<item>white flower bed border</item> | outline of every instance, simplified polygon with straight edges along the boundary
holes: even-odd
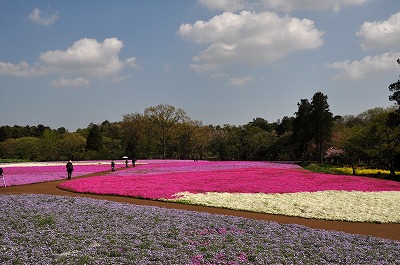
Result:
[[[375,192],[345,191],[322,191],[320,192],[306,192],[279,194],[268,194],[258,193],[254,194],[234,193],[217,193],[213,192],[205,193],[193,194],[185,192],[175,195],[179,198],[168,201],[207,206],[219,207],[237,210],[242,210],[256,212],[300,217],[305,218],[313,218],[329,220],[360,222],[391,223],[400,223],[400,192],[396,191]]]

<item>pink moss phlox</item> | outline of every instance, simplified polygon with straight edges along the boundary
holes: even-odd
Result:
[[[28,184],[35,183],[58,180],[66,179],[67,175],[66,169],[65,165],[48,165],[44,166],[22,166],[10,167],[4,168],[4,175],[7,186],[25,185]],[[103,164],[85,165],[74,164],[74,170],[72,176],[73,178],[76,177],[93,173],[109,170],[111,166]]]
[[[142,165],[122,171],[114,172],[106,176],[93,177],[74,180],[60,184],[60,188],[81,192],[100,194],[109,194],[154,199],[164,198],[169,199],[179,192],[201,193],[212,192],[247,193],[279,193],[312,192],[328,190],[361,191],[400,191],[400,183],[398,182],[361,177],[312,173],[295,165],[254,162],[175,162],[170,164],[165,163]]]

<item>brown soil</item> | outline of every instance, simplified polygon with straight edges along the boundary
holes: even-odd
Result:
[[[353,222],[331,221],[283,216],[279,215],[265,214],[232,210],[210,207],[198,206],[175,203],[138,199],[126,197],[88,194],[75,193],[59,189],[57,185],[68,180],[56,181],[19,186],[10,186],[5,188],[0,186],[0,194],[43,194],[69,196],[89,197],[96,199],[103,199],[117,202],[121,202],[142,205],[155,206],[167,208],[180,209],[192,211],[204,212],[242,217],[262,220],[275,221],[282,224],[297,224],[306,226],[311,228],[341,231],[354,234],[367,235],[400,241],[400,224],[383,224],[371,223]]]

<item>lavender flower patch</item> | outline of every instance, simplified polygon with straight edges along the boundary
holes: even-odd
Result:
[[[67,178],[65,163],[57,162],[36,162],[32,163],[9,163],[0,165],[4,170],[4,175],[7,186],[23,185],[58,180],[62,180]],[[106,171],[111,169],[110,163],[102,161],[74,161],[74,170],[72,174],[72,178],[98,172]],[[117,167],[121,167],[119,164]]]
[[[134,205],[84,198],[43,195],[0,195],[0,207],[2,211],[0,218],[0,264],[176,264],[198,265],[203,264],[380,264],[399,264],[400,242],[338,232],[312,229],[297,225],[281,225],[276,223],[244,218]]]
[[[211,161],[197,161],[195,162],[191,160],[138,160],[139,167],[130,167],[123,171],[109,173],[108,175],[128,176],[144,174],[148,175],[166,173],[196,172],[207,171],[232,170],[237,170],[251,168],[264,168],[282,170],[295,168],[300,169],[301,167],[295,164],[266,162],[250,161],[219,161],[215,162]]]

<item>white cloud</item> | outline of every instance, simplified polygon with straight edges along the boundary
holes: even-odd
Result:
[[[28,18],[34,22],[41,25],[46,26],[53,24],[55,21],[59,19],[59,15],[58,12],[53,13],[55,14],[50,15],[46,15],[42,13],[42,11],[37,8],[34,8],[32,12],[29,14]]]
[[[400,11],[398,13],[391,15],[387,21],[364,22],[360,29],[356,34],[356,35],[362,39],[361,47],[365,50],[377,49],[384,48],[400,48]]]
[[[250,74],[249,76],[248,76],[241,78],[232,77],[230,80],[230,84],[234,86],[242,87],[252,82],[253,78]]]
[[[125,64],[131,67],[131,68],[140,69],[140,67],[137,63],[137,59],[135,57],[132,57],[125,59]]]
[[[67,79],[63,77],[62,77],[58,80],[53,80],[50,85],[53,87],[59,88],[66,87],[78,87],[87,86],[91,83],[90,82],[88,79],[80,77],[72,79]]]
[[[380,75],[386,73],[396,72],[398,70],[398,66],[396,60],[400,57],[400,53],[394,53],[390,52],[375,56],[368,56],[359,61],[341,61],[326,65],[329,67],[340,71],[339,75],[335,76],[335,79],[346,80],[359,80],[365,78],[369,78]]]
[[[209,8],[212,9],[227,11],[233,11],[244,10],[250,4],[246,4],[246,1],[240,0],[198,0],[200,3]]]
[[[77,73],[95,77],[104,77],[116,74],[123,68],[124,64],[118,57],[118,55],[123,46],[122,42],[115,38],[111,38],[105,39],[103,43],[98,42],[94,39],[90,39],[84,38],[74,43],[71,47],[64,51],[60,50],[50,51],[40,54],[39,58],[41,62],[51,69],[52,71],[65,73]]]
[[[309,49],[314,49],[320,47],[323,42],[322,38],[323,32],[316,29],[312,20],[304,19],[292,18],[288,16],[281,17],[275,13],[269,12],[255,13],[243,11],[238,14],[227,12],[214,17],[208,21],[198,21],[193,24],[182,24],[177,33],[183,38],[197,43],[210,45],[206,49],[193,58],[193,63],[190,68],[200,71],[213,70],[223,65],[240,63],[257,64],[265,64],[273,62],[295,51]]]
[[[8,62],[1,62],[0,60],[0,75],[20,76],[22,76],[24,77],[32,75],[31,70],[29,64],[25,61],[23,61],[17,64],[13,64]]]
[[[8,62],[0,62],[0,75],[5,75],[25,77],[44,75],[55,73],[82,76],[86,79],[91,78],[99,78],[112,77],[117,78],[118,75],[125,66],[129,66],[135,68],[139,68],[136,62],[136,58],[132,57],[125,59],[125,61],[121,61],[118,56],[123,46],[122,42],[116,38],[108,38],[101,42],[96,41],[98,40],[85,38],[75,42],[73,45],[65,50],[56,50],[44,52],[39,55],[39,60],[30,66],[27,62],[24,61],[17,64],[13,64]],[[54,81],[58,84],[63,82]]]
[[[338,11],[342,6],[360,5],[365,3],[370,0],[197,0],[202,4],[208,8],[213,9],[227,11],[254,10],[260,11],[273,10],[277,11],[290,12],[298,10],[310,10],[314,11],[325,10],[333,10]]]

